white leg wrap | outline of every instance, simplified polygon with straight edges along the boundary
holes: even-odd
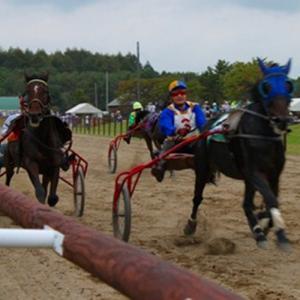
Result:
[[[195,219],[189,218],[189,222],[190,221],[194,223],[197,223],[197,219]]]
[[[254,233],[256,229],[261,229],[260,225],[258,224],[254,226],[252,230],[253,230]]]
[[[263,230],[269,227],[270,218],[263,218],[258,221],[260,222],[258,222],[260,226]]]
[[[280,229],[284,229],[285,227],[284,221],[279,210],[280,209],[275,208],[271,208],[270,211],[274,225],[276,231]]]

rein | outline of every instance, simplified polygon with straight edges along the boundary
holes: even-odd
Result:
[[[237,134],[233,135],[230,135],[227,137],[232,138],[239,138],[254,139],[265,140],[272,141],[276,141],[280,142],[282,141],[282,137],[280,136],[276,137],[264,136],[248,134]]]
[[[47,145],[35,136],[28,128],[29,127],[25,127],[24,131],[35,141],[41,146],[46,149],[51,151],[55,151],[57,153],[65,153],[69,151],[72,145],[72,141],[71,140],[67,148],[64,152],[60,149],[63,147],[51,147]],[[46,116],[43,118],[51,117],[53,116]]]
[[[271,141],[278,142],[282,142],[283,140],[282,135],[276,136],[275,137],[259,135],[249,134],[237,133],[239,134],[228,135],[229,138],[237,138],[254,139]],[[244,108],[238,108],[237,110],[247,113],[262,119],[266,120],[270,123],[272,122],[272,118],[271,118],[260,113],[255,112]]]

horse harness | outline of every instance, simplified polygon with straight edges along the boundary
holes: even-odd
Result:
[[[269,122],[272,127],[276,126],[275,125],[270,117],[253,111],[245,108],[238,108],[237,110],[232,113],[236,115],[232,118],[230,113],[229,117],[223,122],[222,126],[226,132],[226,137],[229,139],[235,138],[254,139],[271,141],[278,142],[282,142],[283,140],[283,135],[287,133],[286,131],[281,134],[277,136],[272,137],[272,136],[259,135],[251,134],[245,134],[240,132],[239,123],[244,113],[250,114],[257,117],[265,120]]]

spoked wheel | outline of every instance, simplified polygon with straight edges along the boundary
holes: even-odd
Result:
[[[85,202],[85,180],[84,173],[81,167],[79,167],[76,176],[74,183],[74,214],[76,217],[80,217],[83,215]]]
[[[117,238],[127,242],[129,239],[131,227],[131,206],[129,192],[127,188],[128,187],[124,185],[118,199],[117,204],[115,210],[113,207],[113,226],[114,236]]]
[[[115,145],[111,144],[109,147],[108,156],[108,162],[109,172],[113,174],[116,172],[117,166],[117,151]]]

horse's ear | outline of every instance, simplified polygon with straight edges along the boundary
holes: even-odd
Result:
[[[285,66],[282,67],[283,72],[286,74],[288,74],[290,70],[291,64],[291,58],[290,58]]]
[[[26,83],[27,82],[30,80],[30,75],[26,72],[28,71],[24,70],[24,75]]]
[[[264,75],[266,75],[268,72],[268,70],[266,66],[263,61],[264,60],[262,60],[259,58],[257,58],[258,63],[261,70]]]
[[[49,71],[44,71],[46,72],[43,72],[41,76],[44,81],[48,82],[49,75]]]

